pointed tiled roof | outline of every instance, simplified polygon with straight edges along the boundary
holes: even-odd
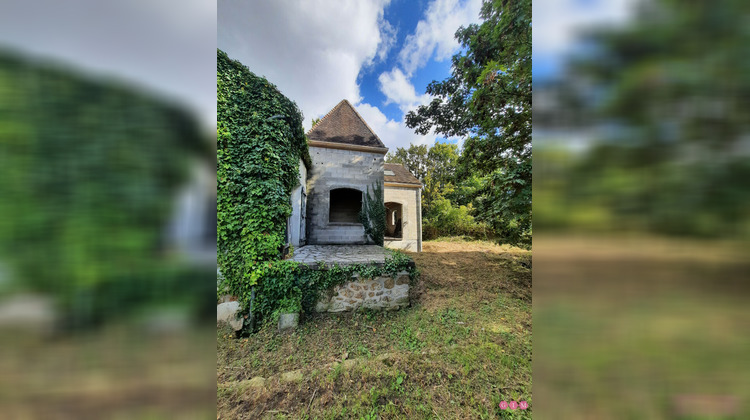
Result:
[[[385,146],[378,137],[357,112],[348,100],[345,99],[340,102],[312,128],[308,131],[307,135],[310,140],[345,144],[357,146],[377,147],[385,149]]]
[[[409,184],[421,187],[422,185],[418,178],[415,177],[407,168],[400,164],[384,163],[384,182],[389,183]]]

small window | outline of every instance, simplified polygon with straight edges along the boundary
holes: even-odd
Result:
[[[344,188],[330,190],[330,200],[329,223],[359,223],[359,216],[362,206],[362,192],[356,189]]]
[[[384,175],[389,176],[395,176],[395,173],[393,171],[389,170],[385,170],[384,173]]]

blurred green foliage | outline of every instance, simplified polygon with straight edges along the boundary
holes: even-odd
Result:
[[[189,167],[196,157],[210,160],[210,144],[200,131],[195,119],[181,108],[112,81],[95,79],[53,66],[2,52],[0,56],[0,232],[0,260],[9,267],[13,278],[29,290],[50,294],[57,298],[67,326],[86,326],[126,312],[144,301],[184,295],[174,282],[183,275],[186,282],[193,278],[189,270],[163,258],[166,225],[173,211],[175,189],[187,182]],[[185,283],[185,289],[193,289],[198,283]]]
[[[534,192],[538,207],[538,223],[545,227],[581,226],[609,230],[640,230],[664,234],[703,237],[750,237],[750,141],[750,101],[750,59],[745,50],[750,38],[750,32],[743,30],[750,8],[746,2],[736,1],[682,3],[669,0],[641,2],[631,24],[621,28],[597,28],[589,30],[585,38],[587,50],[571,61],[570,78],[563,82],[577,107],[559,103],[560,113],[576,109],[575,125],[606,127],[583,153],[536,149],[539,186]]]

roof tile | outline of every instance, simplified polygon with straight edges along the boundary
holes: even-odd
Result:
[[[385,148],[385,146],[354,108],[349,101],[345,99],[338,104],[312,128],[308,131],[307,135],[310,140],[330,142],[362,146]]]
[[[384,174],[384,182],[399,183],[405,184],[422,185],[418,178],[417,178],[406,168],[400,164],[385,163],[384,166],[384,171],[391,171],[395,174],[393,175]]]

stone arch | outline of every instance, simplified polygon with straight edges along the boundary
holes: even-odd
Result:
[[[404,214],[404,207],[403,203],[390,201],[385,203],[386,211],[386,230],[385,237],[392,238],[399,240],[403,238]]]
[[[363,193],[359,189],[348,187],[341,187],[337,188],[333,188],[329,190],[329,223],[338,223],[359,224],[359,214],[362,208]]]

